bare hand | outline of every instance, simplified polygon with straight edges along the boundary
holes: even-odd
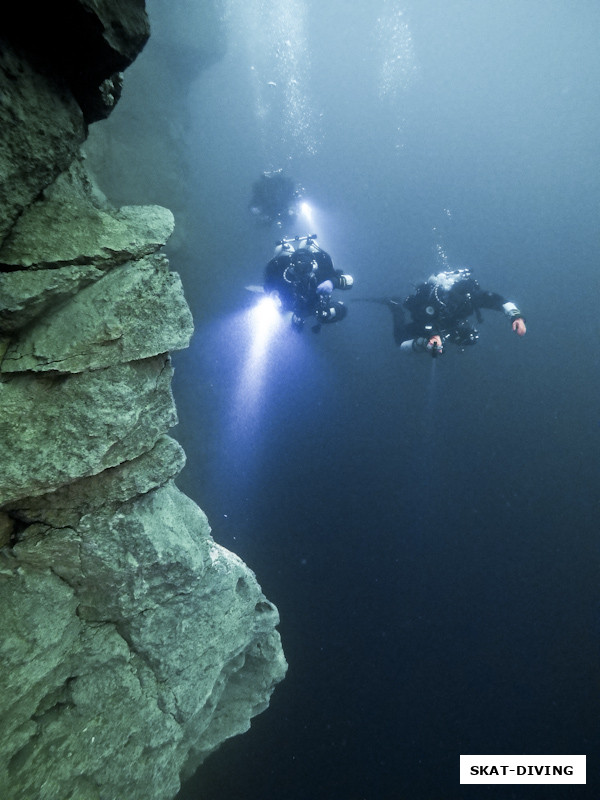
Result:
[[[512,322],[512,330],[520,336],[524,336],[526,332],[526,325],[524,319],[518,318]]]
[[[434,350],[441,354],[443,351],[443,343],[441,337],[438,335],[434,335],[428,340],[427,347],[428,352]]]

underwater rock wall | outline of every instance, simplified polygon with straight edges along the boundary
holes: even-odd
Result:
[[[184,779],[224,740],[248,729],[250,718],[265,709],[275,685],[285,676],[286,665],[276,627],[279,617],[243,561],[214,542],[204,513],[174,485],[186,458],[179,444],[166,433],[178,421],[172,395],[170,352],[187,346],[194,328],[180,282],[161,250],[174,228],[172,212],[157,206],[114,207],[97,191],[80,154],[89,123],[109,113],[118,97],[119,74],[138,54],[149,34],[143,1],[66,0],[51,5],[52,13],[37,18],[27,2],[0,39],[0,435],[0,606],[2,610],[0,702],[3,736],[0,745],[0,796],[6,800],[172,799]],[[65,51],[69,29],[62,30],[65,16],[81,22],[76,43]]]

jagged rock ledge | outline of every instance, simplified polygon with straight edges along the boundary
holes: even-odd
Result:
[[[7,800],[172,799],[181,784],[222,741],[247,729],[251,717],[264,709],[287,668],[276,628],[279,617],[246,564],[214,542],[204,513],[174,485],[185,459],[181,446],[166,433],[177,421],[171,389],[170,352],[187,346],[194,328],[180,282],[161,250],[173,230],[173,214],[157,206],[114,208],[95,188],[80,151],[89,122],[109,113],[117,98],[121,71],[134,59],[149,35],[143,1],[65,0],[52,5],[52,15],[18,14],[0,39],[0,175],[0,408],[0,600],[3,610],[0,698],[4,734],[0,746],[0,795]],[[67,12],[83,21],[71,50],[60,21]]]

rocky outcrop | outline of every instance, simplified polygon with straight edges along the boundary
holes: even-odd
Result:
[[[193,92],[201,73],[206,73],[226,53],[225,3],[221,0],[171,3],[166,0],[146,0],[153,28],[151,36],[140,56],[127,71],[123,101],[107,119],[91,127],[84,147],[88,161],[104,192],[119,204],[157,202],[167,205],[175,214],[177,225],[169,244],[169,251],[179,261],[197,259],[201,226],[197,217],[199,182],[203,181],[197,167],[198,145],[205,122],[201,124],[198,119],[198,101]],[[136,132],[134,140],[130,133],[133,126]]]
[[[172,272],[162,249],[174,228],[172,212],[157,206],[114,208],[95,187],[80,152],[88,124],[99,114],[99,102],[146,41],[147,25],[142,2],[67,0],[54,4],[47,18],[18,13],[0,41],[0,204],[0,600],[2,616],[0,703],[4,734],[0,746],[0,796],[9,800],[101,800],[118,797],[149,800],[174,797],[180,785],[223,740],[248,729],[251,717],[264,709],[287,668],[276,629],[278,614],[245,564],[213,541],[205,514],[176,488],[175,480],[186,460],[181,446],[167,434],[177,419],[172,393],[170,352],[187,346],[194,329],[178,275]],[[82,22],[68,59],[62,47],[70,29],[55,30],[67,12]]]
[[[64,85],[80,107],[85,122],[90,123],[109,116],[120,96],[123,70],[132,63],[147,41],[150,32],[144,0],[62,0],[56,3],[40,3],[33,0],[23,0],[4,11],[2,22],[3,35],[41,72],[53,76]]]

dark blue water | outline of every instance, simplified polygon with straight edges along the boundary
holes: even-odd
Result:
[[[190,350],[175,355],[174,390],[181,420],[175,431],[189,458],[177,484],[209,514],[215,540],[238,553],[256,573],[267,597],[278,606],[289,673],[248,733],[225,744],[181,790],[180,800],[430,800],[434,798],[563,798],[596,796],[600,753],[598,665],[598,458],[600,434],[598,334],[598,253],[600,93],[600,7],[596,2],[443,0],[418,2],[311,0],[231,3],[229,47],[223,59],[198,76],[190,88],[181,143],[189,167],[185,189],[189,216],[180,248],[173,248],[172,267],[181,273],[197,327]],[[259,282],[278,233],[256,227],[246,211],[252,183],[263,170],[280,167],[302,183],[315,210],[314,231],[339,267],[356,276],[346,320],[319,333],[277,331],[261,359],[249,366],[254,334],[248,326],[254,298],[243,287]],[[437,359],[403,357],[394,345],[388,309],[365,299],[408,294],[413,282],[444,266],[469,266],[484,288],[499,292],[525,310],[529,333],[520,341],[500,315],[487,311],[477,347]],[[460,787],[459,754],[588,754],[588,787]],[[135,68],[151,70],[151,47]],[[151,6],[157,28],[164,12],[156,0]]]

